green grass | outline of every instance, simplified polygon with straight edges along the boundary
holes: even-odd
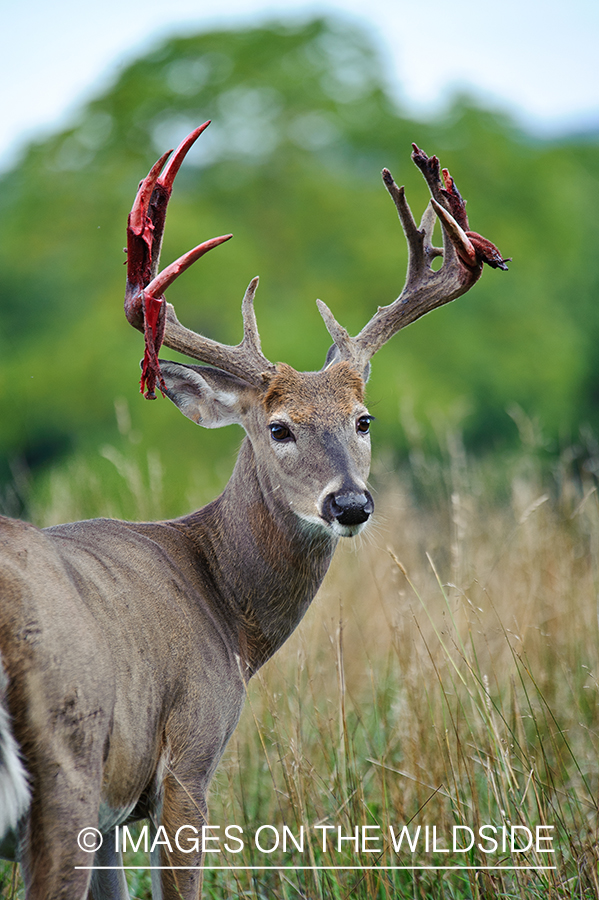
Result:
[[[215,853],[208,864],[244,866],[374,866],[361,871],[316,869],[206,871],[204,895],[215,898],[486,898],[598,898],[599,727],[598,674],[599,503],[591,476],[573,479],[564,468],[542,479],[530,449],[509,464],[473,464],[454,440],[443,462],[415,454],[411,474],[397,480],[378,478],[377,521],[363,539],[342,543],[318,598],[294,636],[251,682],[245,711],[214,780],[210,798],[210,825],[243,827],[244,851]],[[393,852],[388,828],[437,827],[438,846],[451,849],[452,826],[551,826],[555,853],[521,852],[427,853],[422,839],[416,851]],[[315,825],[340,826],[345,836],[364,826],[379,826],[374,853],[354,852],[347,841],[339,852],[332,837],[325,852]],[[259,852],[252,839],[262,824],[308,835],[303,852]],[[549,870],[411,870],[382,868],[396,866],[556,866]],[[0,898],[23,896],[9,864],[0,869]],[[132,897],[150,898],[148,872],[129,872]],[[127,857],[129,865],[148,865],[143,853]],[[147,476],[127,477],[133,494]],[[69,507],[68,480],[61,481],[62,502]],[[265,844],[275,835],[262,832]]]

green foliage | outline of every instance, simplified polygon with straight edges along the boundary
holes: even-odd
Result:
[[[597,425],[599,312],[593,301],[599,283],[597,204],[597,140],[532,141],[505,117],[479,109],[468,98],[458,98],[443,119],[428,125],[404,119],[387,96],[384,67],[366,36],[343,22],[318,20],[307,24],[211,33],[169,40],[121,72],[113,86],[85,107],[70,128],[31,146],[18,166],[0,181],[0,421],[0,479],[8,479],[17,459],[42,472],[44,463],[73,453],[90,454],[105,440],[124,449],[115,424],[114,401],[126,397],[134,431],[167,459],[166,479],[177,497],[178,474],[198,464],[212,483],[221,482],[220,461],[233,455],[240,435],[231,429],[204,439],[164,401],[146,405],[136,394],[137,366],[143,343],[119,313],[124,280],[122,260],[125,221],[138,182],[159,155],[207,117],[214,120],[179,175],[168,220],[163,257],[167,262],[207,236],[233,231],[236,239],[201,261],[168,293],[185,324],[220,340],[236,342],[240,335],[240,299],[252,275],[262,275],[257,311],[266,356],[303,368],[320,368],[329,340],[313,301],[320,296],[354,334],[378,306],[392,302],[403,284],[406,253],[395,211],[380,182],[379,171],[386,164],[405,187],[417,217],[427,202],[425,185],[409,160],[411,140],[439,155],[470,202],[471,225],[515,259],[508,274],[488,271],[472,293],[409,328],[380,352],[374,364],[368,398],[378,421],[375,442],[402,450],[406,443],[398,407],[420,424],[439,420],[463,427],[468,443],[486,447],[512,440],[517,432],[505,409],[516,402],[529,416],[538,416],[552,439],[571,433],[585,420]]]

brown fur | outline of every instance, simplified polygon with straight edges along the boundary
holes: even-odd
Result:
[[[213,428],[238,421],[247,431],[232,477],[221,496],[194,514],[174,521],[138,524],[99,519],[41,530],[0,518],[0,658],[9,681],[6,701],[14,735],[31,778],[32,800],[19,828],[20,856],[28,900],[84,897],[90,873],[75,867],[90,865],[90,856],[78,848],[76,836],[83,827],[99,827],[106,836],[96,864],[117,867],[120,859],[114,848],[114,826],[148,816],[172,837],[180,825],[205,825],[207,788],[242,709],[248,679],[280,647],[302,619],[327,570],[339,535],[322,504],[334,491],[365,492],[370,456],[369,438],[357,431],[356,420],[365,413],[362,378],[344,361],[318,373],[299,373],[288,366],[279,366],[259,401],[260,390],[215,369],[162,363],[169,395],[189,418]],[[198,900],[202,869],[161,872],[162,900]],[[90,891],[94,900],[125,899],[126,887],[115,871],[97,870]],[[292,420],[294,441],[277,444],[270,431],[273,413]],[[172,855],[160,854],[162,864],[200,866],[202,855],[173,849]]]
[[[169,524],[139,525],[98,520],[50,529],[44,533],[18,522],[19,538],[28,542],[32,564],[20,580],[5,581],[0,603],[0,652],[10,681],[9,704],[14,730],[31,777],[33,800],[22,834],[21,861],[29,899],[83,897],[89,874],[74,867],[90,864],[90,856],[78,850],[76,839],[80,828],[98,826],[100,802],[118,812],[138,808],[134,817],[159,816],[160,802],[164,799],[162,821],[171,837],[179,824],[204,825],[206,787],[239,716],[245,691],[228,597],[218,609],[218,596],[200,567],[193,541]],[[201,871],[191,873],[184,897],[196,897]],[[165,876],[164,897],[181,897]],[[206,684],[206,670],[218,672],[218,687]],[[163,754],[168,753],[168,778],[159,775]],[[16,526],[0,519],[5,535]],[[204,518],[203,529],[211,530],[212,514]],[[115,838],[106,834],[107,851]],[[178,864],[194,864],[182,856]]]
[[[327,417],[332,425],[350,416],[357,403],[364,403],[364,381],[347,361],[336,362],[324,371],[301,373],[284,363],[278,364],[276,374],[271,380],[263,400],[264,409],[270,414],[275,414],[279,409],[284,409],[294,423],[301,424],[313,423],[316,417]]]

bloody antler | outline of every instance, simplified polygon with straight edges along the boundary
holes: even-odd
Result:
[[[391,304],[379,309],[358,335],[353,337],[337,322],[328,308],[322,301],[317,301],[322,316],[335,345],[328,353],[327,364],[344,359],[366,377],[371,357],[399,330],[433,309],[447,303],[468,291],[480,277],[484,263],[496,268],[507,269],[506,261],[494,245],[469,229],[465,203],[448,171],[444,169],[442,182],[439,161],[436,156],[429,157],[413,143],[412,158],[427,182],[432,197],[418,228],[406,199],[404,187],[398,187],[388,169],[383,169],[382,176],[385,185],[395,203],[408,245],[409,255],[406,283],[399,297]],[[436,218],[440,219],[443,231],[443,249],[432,246],[432,235]],[[443,256],[443,264],[439,270],[432,270],[431,263],[437,256]]]
[[[164,385],[158,360],[158,352],[164,340],[167,319],[164,291],[185,269],[210,250],[231,238],[230,234],[214,238],[199,245],[167,267],[162,273],[158,274],[159,261],[167,209],[175,177],[185,157],[197,139],[211,122],[207,121],[193,131],[179,146],[162,173],[164,166],[173,151],[168,151],[155,164],[140,185],[128,220],[127,233],[127,280],[125,298],[125,313],[129,322],[144,333],[145,347],[140,387],[147,399],[154,399],[156,383],[163,391]]]
[[[484,263],[495,268],[507,269],[506,261],[493,244],[469,229],[465,203],[448,171],[441,170],[437,156],[429,157],[414,144],[412,158],[427,182],[432,198],[418,228],[405,197],[404,188],[397,186],[388,170],[383,170],[383,181],[395,203],[408,245],[409,257],[406,283],[399,297],[390,305],[379,309],[358,335],[353,337],[337,322],[326,305],[316,301],[334,343],[324,366],[344,359],[366,379],[371,356],[399,330],[433,309],[447,303],[468,291],[480,277]],[[263,384],[277,369],[262,353],[253,305],[258,278],[251,280],[242,302],[243,338],[237,346],[221,344],[188,329],[179,323],[172,305],[165,302],[164,293],[168,286],[195,261],[232,235],[216,237],[197,246],[159,273],[158,268],[166,213],[175,177],[188,151],[207,126],[207,121],[183,141],[162,173],[170,152],[161,157],[141,183],[128,222],[128,263],[125,308],[128,321],[145,334],[145,352],[142,367],[141,389],[147,398],[155,398],[155,386],[165,389],[157,354],[162,344],[257,385]],[[437,216],[443,229],[443,249],[432,246],[432,235]],[[433,270],[431,263],[437,256],[444,256],[441,268]]]

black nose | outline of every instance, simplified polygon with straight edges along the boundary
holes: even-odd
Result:
[[[331,493],[325,499],[323,505],[323,517],[329,521],[336,520],[339,524],[347,526],[361,524],[367,521],[374,509],[373,499],[368,491],[362,493],[345,491],[346,492]]]

